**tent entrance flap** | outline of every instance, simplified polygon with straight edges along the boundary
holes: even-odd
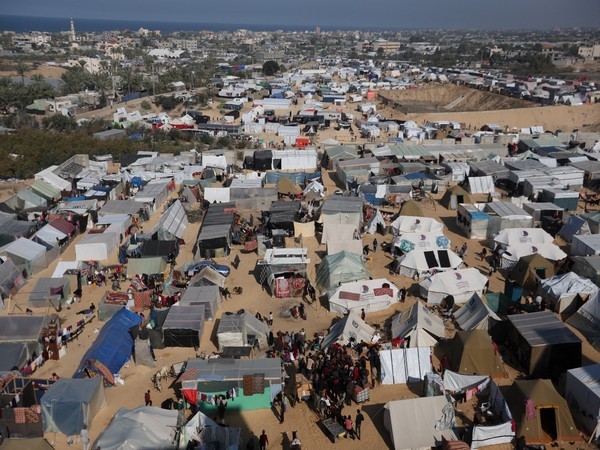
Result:
[[[539,408],[540,420],[541,427],[544,434],[548,441],[555,441],[558,435],[557,430],[556,415],[556,411],[554,407],[543,407]]]

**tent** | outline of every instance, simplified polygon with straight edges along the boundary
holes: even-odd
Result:
[[[365,231],[370,234],[375,234],[378,230],[378,226],[385,232],[386,224],[383,218],[381,211],[377,210],[375,214],[371,218],[365,228]]]
[[[482,295],[488,280],[477,268],[468,268],[454,271],[450,271],[438,273],[420,283],[421,295],[429,303],[439,304],[447,296],[452,295],[456,304],[462,304],[466,302],[475,294]]]
[[[20,270],[25,270],[28,277],[37,273],[47,267],[48,263],[46,255],[46,247],[40,244],[24,238],[19,238],[14,241],[0,248],[0,255],[8,256],[19,269]]]
[[[297,185],[293,183],[293,181],[288,178],[282,177],[277,182],[277,190],[279,194],[284,195],[297,195],[302,193],[302,189]]]
[[[247,311],[235,314],[228,312],[224,312],[221,317],[217,331],[217,338],[219,350],[223,351],[224,347],[240,347],[253,346],[257,344],[259,349],[264,349],[268,348],[268,341],[269,327],[263,322],[259,320]]]
[[[517,263],[512,269],[509,274],[509,278],[524,288],[530,289],[534,289],[541,280],[554,276],[555,273],[554,264],[539,254],[535,253],[527,256],[521,257]]]
[[[222,449],[237,448],[241,448],[241,429],[228,426],[222,427],[216,423],[207,416],[201,412],[197,412],[184,426],[180,435],[180,448],[187,448],[188,442],[193,441],[208,443],[218,443],[218,448]]]
[[[418,301],[407,310],[399,313],[392,317],[391,321],[392,339],[410,339],[410,346],[415,347],[431,347],[437,345],[437,340],[445,338],[445,327],[441,318],[431,313],[429,309],[421,302]]]
[[[600,255],[600,234],[594,234],[590,235],[577,235],[573,236],[571,243],[571,247],[570,252],[571,256],[591,256]]]
[[[106,450],[123,450],[144,449],[169,450],[177,448],[177,430],[182,425],[183,421],[178,410],[168,410],[156,407],[141,406],[131,410],[120,408],[115,414],[106,428],[99,436],[92,448]]]
[[[582,277],[573,272],[566,273],[549,278],[542,281],[539,291],[542,296],[552,305],[554,311],[563,314],[572,314],[577,310],[578,306],[577,297],[582,301],[593,302],[597,302],[600,292],[600,288],[590,280]]]
[[[427,373],[433,372],[432,364],[431,360],[432,356],[430,347],[416,347],[412,348],[388,348],[379,350],[379,357],[381,364],[381,384],[402,384],[423,381]]]
[[[587,433],[593,433],[598,424],[598,417],[600,410],[600,364],[595,364],[577,368],[566,371],[566,378],[565,397],[572,411],[581,421]]]
[[[524,436],[528,444],[547,444],[553,441],[562,441],[580,440],[579,433],[575,425],[566,401],[558,393],[550,380],[541,379],[533,380],[515,380],[506,395],[506,400],[510,408],[512,415],[516,422],[516,436]]]
[[[206,318],[208,320],[214,320],[216,316],[217,311],[220,307],[221,303],[221,294],[218,286],[214,285],[208,286],[189,286],[179,301],[179,305],[204,305]]]
[[[363,216],[363,199],[355,197],[336,196],[327,197],[324,201],[321,210],[320,219],[324,225],[329,223],[336,224],[352,224],[356,230],[361,228]]]
[[[179,252],[179,243],[175,240],[149,240],[144,242],[141,252],[142,258],[161,256],[168,260],[170,257],[177,256]]]
[[[400,210],[400,216],[419,217],[425,217],[422,209],[420,204],[415,201],[412,200],[402,203]]]
[[[505,269],[509,269],[516,265],[520,258],[538,253],[541,256],[551,261],[556,262],[561,260],[567,257],[567,254],[561,250],[558,246],[552,243],[546,244],[523,244],[509,245],[501,255],[501,267]]]
[[[26,282],[22,275],[21,271],[15,266],[11,259],[7,258],[0,264],[0,309],[3,309],[3,300],[7,298],[12,294],[16,293]]]
[[[79,261],[105,261],[109,259],[112,253],[117,248],[119,236],[115,233],[109,232],[90,234],[83,237],[80,241],[75,244],[76,260]]]
[[[479,295],[476,294],[457,311],[454,314],[455,321],[461,330],[467,331],[475,329],[482,329],[489,332],[494,324],[494,322],[500,322],[501,320],[488,306]]]
[[[440,202],[446,209],[452,210],[456,210],[458,204],[467,203],[472,203],[469,193],[459,185],[456,185],[446,190]]]
[[[424,233],[433,232],[443,234],[444,226],[442,223],[433,218],[412,216],[406,216],[400,215],[391,224],[395,234],[410,233]]]
[[[160,256],[155,257],[133,258],[129,258],[127,262],[127,278],[133,278],[137,275],[141,275],[145,274],[147,275],[164,274],[167,267],[167,263],[164,257]]]
[[[399,258],[399,274],[412,278],[416,275],[420,277],[433,273],[459,269],[464,266],[463,261],[457,254],[450,250],[443,249],[439,250],[424,250],[416,249]]]
[[[437,232],[425,232],[423,233],[403,233],[393,240],[393,245],[399,248],[402,252],[407,253],[415,249],[426,250],[450,249],[450,241],[444,234]]]
[[[157,227],[155,230],[158,234],[158,238],[161,240],[174,240],[175,238],[182,239],[184,238],[184,233],[188,225],[188,219],[182,204],[179,200],[177,200],[171,204],[161,217]]]
[[[342,251],[346,251],[361,256],[363,253],[363,245],[362,240],[357,239],[343,240],[335,238],[335,240],[331,240],[331,239],[327,241],[327,255],[333,255]]]
[[[197,240],[197,248],[195,258],[200,259],[209,258],[215,256],[225,256],[229,251],[230,246],[232,242],[232,231],[234,216],[235,205],[231,203],[226,203],[216,204],[212,203],[205,215]]]
[[[468,374],[486,375],[503,378],[508,377],[496,348],[490,337],[485,330],[476,329],[469,331],[457,331],[454,338],[449,342],[448,353],[449,366],[451,370],[461,373]]]
[[[354,254],[347,251],[343,251],[336,254],[326,256],[319,265],[316,271],[316,285],[322,291],[326,291],[342,283],[359,280],[363,280],[369,278],[370,274],[365,268],[361,255]]]
[[[455,432],[455,414],[452,405],[445,396],[426,397],[392,401],[385,403],[384,420],[384,425],[391,435],[394,450],[417,449],[441,446],[442,438],[450,440],[457,440],[458,438]]]
[[[31,308],[41,308],[51,306],[58,308],[60,302],[69,298],[71,293],[70,279],[63,277],[61,278],[39,278],[32,291],[28,296],[28,303]]]
[[[142,320],[140,316],[124,308],[114,314],[111,318],[101,329],[93,344],[89,348],[83,357],[73,377],[74,378],[82,378],[86,376],[96,376],[99,374],[104,377],[106,384],[114,384],[113,374],[118,373],[122,367],[130,358],[134,349],[134,340],[130,332],[131,328],[138,325]]]
[[[501,230],[493,240],[495,250],[499,245],[506,249],[509,245],[526,244],[530,244],[534,245],[539,244],[548,244],[554,242],[554,238],[547,232],[540,228],[512,228]]]
[[[597,298],[591,302],[589,300],[580,307],[577,312],[568,319],[567,323],[579,330],[596,350],[600,351],[600,299]]]
[[[362,341],[367,343],[371,341],[376,330],[362,320],[357,312],[350,310],[348,314],[331,326],[328,333],[325,337],[322,343],[322,348],[326,348],[335,343],[338,343],[342,345],[347,345],[351,339],[358,343]]]
[[[579,235],[587,235],[591,234],[589,224],[583,217],[575,215],[571,215],[564,223],[560,230],[558,231],[558,235],[564,239],[568,243],[572,242],[574,236]]]
[[[597,285],[600,286],[600,256],[589,256],[585,257],[577,256],[572,258],[573,264],[572,271],[585,278],[589,279]]]
[[[576,335],[551,312],[547,310],[533,313],[507,316],[511,325],[508,336],[511,343],[516,349],[517,359],[525,368],[528,374],[538,376],[557,376],[567,370],[581,365],[582,349],[582,342]]]
[[[59,432],[67,436],[78,435],[84,424],[89,428],[94,417],[102,407],[106,405],[104,387],[101,378],[74,379],[70,378],[60,378],[46,391],[41,400],[41,406],[45,433],[54,432]]]
[[[372,312],[384,310],[398,301],[398,288],[388,280],[383,278],[372,280],[364,280],[345,283],[330,291],[329,302],[330,311],[338,313],[345,314],[352,310],[360,311],[362,308],[367,312]]]
[[[304,196],[309,196],[310,193],[316,197],[321,197],[324,195],[324,191],[325,189],[323,184],[316,180],[311,180],[303,191]]]
[[[205,306],[189,304],[187,305],[177,303],[170,308],[162,327],[164,338],[165,347],[190,347],[199,348],[205,321]]]
[[[346,224],[324,223],[323,226],[321,238],[321,244],[328,244],[332,241],[346,241],[346,242],[354,240],[354,235],[357,229],[353,224]]]
[[[267,285],[272,296],[279,298],[300,297],[303,295],[307,277],[306,269],[309,263],[308,252],[307,248],[276,248],[266,250],[264,258],[258,261],[259,270],[257,270],[258,278],[261,285]]]

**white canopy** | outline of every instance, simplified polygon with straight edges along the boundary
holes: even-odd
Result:
[[[441,318],[431,313],[429,309],[421,302],[418,301],[406,311],[401,312],[391,318],[392,339],[401,338],[405,339],[410,338],[410,345],[414,347],[429,347],[437,345],[437,339],[441,339],[445,337],[445,327]]]
[[[375,332],[373,328],[361,319],[357,312],[350,310],[348,314],[341,319],[332,326],[322,342],[322,347],[326,348],[337,342],[342,345],[347,345],[352,337],[356,343],[365,342],[370,343]]]
[[[546,244],[553,243],[554,239],[549,233],[540,228],[514,228],[508,229],[501,230],[499,234],[493,239],[496,246],[502,245],[504,247],[508,247],[509,245],[528,244]]]
[[[453,295],[456,304],[462,304],[466,302],[475,294],[482,295],[483,290],[488,280],[477,268],[468,268],[454,271],[443,272],[435,274],[430,278],[420,283],[421,289],[429,303],[439,304],[446,296]]]
[[[482,329],[489,330],[489,318],[499,322],[501,320],[488,306],[479,295],[474,294],[468,302],[461,307],[454,315],[459,328],[465,331],[476,329]]]
[[[392,226],[396,233],[396,234],[407,233],[420,233],[435,232],[443,234],[444,225],[433,218],[410,216],[400,216],[392,222]]]
[[[104,261],[108,260],[113,250],[117,247],[118,237],[115,233],[110,233],[106,232],[99,234],[90,234],[84,237],[75,245],[76,259],[78,261]]]
[[[397,301],[398,288],[387,279],[381,278],[382,279],[356,281],[345,283],[331,291],[329,298],[330,311],[345,314],[352,310],[359,311],[363,309],[367,312],[381,311],[386,309]]]
[[[412,278],[415,274],[420,276],[424,274],[429,274],[433,272],[440,272],[458,269],[463,265],[463,261],[457,254],[450,250],[419,250],[410,251],[400,259],[400,274]]]
[[[537,253],[538,253],[545,258],[552,261],[558,261],[567,257],[567,254],[561,250],[558,246],[552,243],[544,243],[536,244],[520,243],[522,244],[509,245],[501,256],[501,268],[512,268],[519,260],[522,257]]]
[[[433,372],[431,360],[431,347],[412,348],[397,348],[383,349],[379,351],[379,356],[381,363],[381,384],[401,384],[422,381],[427,373]]]
[[[439,232],[425,232],[421,233],[403,233],[394,239],[393,245],[402,249],[414,249],[429,250],[446,249],[450,247],[450,241],[446,236]]]

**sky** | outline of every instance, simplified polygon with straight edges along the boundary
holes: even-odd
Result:
[[[294,0],[100,0],[0,0],[0,15],[89,18],[96,19],[188,22],[234,24],[263,24],[289,26],[307,26],[405,29],[428,28],[471,29],[534,29],[564,27],[598,27],[600,16],[600,0]]]

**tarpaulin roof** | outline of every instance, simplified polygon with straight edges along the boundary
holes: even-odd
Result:
[[[392,339],[410,337],[410,345],[415,347],[436,346],[437,340],[445,337],[445,327],[441,318],[431,313],[429,309],[422,302],[418,301],[406,311],[401,312],[391,318]]]
[[[34,341],[38,341],[43,328],[47,326],[51,319],[51,316],[36,316],[24,315],[22,316],[12,315],[10,316],[0,317],[0,342],[13,342]]]
[[[176,200],[165,212],[161,217],[158,226],[158,231],[167,233],[180,239],[183,239],[184,233],[188,225],[188,220],[184,209],[180,201]]]
[[[343,251],[336,254],[326,256],[319,265],[316,272],[316,285],[321,291],[328,290],[340,283],[354,281],[368,278],[370,274],[365,267],[361,256],[347,251]]]
[[[479,295],[474,294],[471,299],[460,308],[455,314],[455,319],[459,327],[463,330],[484,329],[489,331],[488,323],[489,317],[496,321],[500,321],[501,320],[488,306]]]
[[[532,347],[549,345],[573,343],[582,342],[579,338],[550,311],[542,311],[526,314],[507,316],[517,330]]]
[[[221,304],[221,295],[218,286],[214,285],[208,286],[189,286],[178,302],[182,305],[204,305],[205,309],[206,318],[212,320],[215,318],[217,311]]]
[[[23,368],[28,360],[33,357],[34,353],[38,355],[42,349],[41,343],[30,341],[32,342],[0,342],[0,371],[8,371],[16,367],[19,369]]]
[[[96,339],[82,358],[80,364],[73,377],[76,378],[81,378],[85,376],[84,369],[89,360],[95,360],[100,362],[109,369],[111,374],[116,374],[130,358],[132,354],[134,346],[134,340],[130,332],[130,328],[137,325],[142,322],[141,317],[123,307],[121,310],[114,314],[110,320],[102,327]]]

